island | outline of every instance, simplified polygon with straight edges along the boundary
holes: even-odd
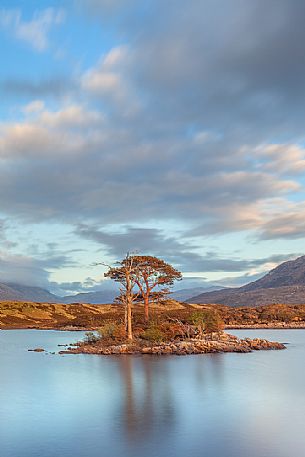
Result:
[[[105,341],[101,338],[100,340],[91,342],[87,340],[77,343],[76,347],[70,347],[66,350],[59,351],[60,354],[84,354],[107,355],[133,354],[152,355],[182,355],[232,352],[239,353],[247,353],[259,350],[278,350],[287,348],[283,343],[269,341],[265,339],[256,338],[254,339],[247,338],[241,339],[233,335],[222,332],[217,334],[211,335],[207,338],[193,338],[185,340],[177,340],[163,341],[156,343],[138,340],[132,343],[124,342],[117,342],[115,345],[114,342]]]
[[[134,324],[132,338],[127,337],[126,323],[122,318],[106,322],[95,332],[87,332],[84,340],[59,353],[80,354],[114,355],[125,354],[160,355],[180,355],[230,352],[247,353],[256,350],[266,350],[285,349],[285,345],[281,343],[259,338],[252,339],[248,338],[241,338],[224,332],[225,324],[220,314],[215,307],[207,307],[200,309],[189,308],[187,312],[177,318],[177,314],[168,312],[157,313],[147,322],[139,312],[133,318]]]

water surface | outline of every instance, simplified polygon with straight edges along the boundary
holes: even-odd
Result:
[[[247,354],[228,354],[156,357],[152,356],[131,356],[109,357],[82,355],[56,355],[28,352],[28,348],[43,347],[49,351],[58,350],[57,345],[77,340],[81,333],[26,330],[0,331],[0,453],[1,457],[211,457],[305,457],[305,388],[304,383],[305,330],[237,330],[234,334],[253,337],[257,336],[290,343],[285,351],[266,351]]]

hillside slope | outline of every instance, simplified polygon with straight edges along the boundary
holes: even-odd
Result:
[[[56,303],[60,301],[58,297],[44,289],[39,287],[31,287],[13,283],[0,283],[0,301],[24,301],[43,302],[47,302]]]
[[[194,296],[187,300],[190,303],[212,303],[233,306],[257,306],[261,305],[282,303],[291,304],[305,304],[305,255],[292,261],[288,261],[283,263],[268,273],[263,278],[238,288],[224,289],[217,291],[201,294]]]
[[[46,304],[23,302],[2,302],[0,306],[0,329],[18,329],[27,328],[72,330],[97,329],[107,322],[113,322],[124,318],[124,308],[119,305],[106,305],[102,306],[86,304]],[[253,328],[257,326],[280,327],[305,328],[305,305],[273,305],[257,307],[233,307],[218,305],[190,305],[171,301],[167,304],[153,307],[154,316],[170,318],[185,321],[195,311],[210,309],[216,309],[223,319],[226,326],[237,328],[244,325]],[[143,305],[135,306],[134,314],[138,323],[143,321]]]

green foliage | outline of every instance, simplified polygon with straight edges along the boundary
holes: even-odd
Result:
[[[200,337],[202,337],[203,331],[205,327],[205,319],[206,317],[205,312],[199,311],[193,311],[190,316],[189,321],[196,329],[198,332]]]
[[[93,332],[86,332],[85,335],[84,342],[87,344],[93,344],[99,341],[100,337]]]
[[[156,343],[159,343],[163,341],[165,336],[160,327],[158,327],[156,323],[151,323],[147,329],[141,334],[141,337],[146,340]]]
[[[98,332],[101,338],[114,339],[118,339],[126,337],[126,330],[124,324],[112,322],[106,322],[103,326],[98,329]]]
[[[205,314],[207,313],[200,311],[195,311],[191,313],[189,317],[189,321],[192,325],[199,326],[204,326],[205,320]]]
[[[222,331],[224,327],[224,323],[221,317],[217,311],[212,309],[208,309],[201,311],[195,311],[191,313],[188,320],[192,325],[196,327],[200,335],[202,335],[203,331],[208,334],[209,333],[218,332]]]
[[[218,310],[214,310],[210,309],[212,310],[206,310],[204,314],[205,314],[204,321],[204,329],[205,333],[209,333],[218,332],[222,331],[224,328],[224,323],[222,318],[217,311]]]

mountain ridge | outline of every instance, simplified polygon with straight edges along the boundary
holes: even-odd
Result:
[[[284,303],[289,304],[301,304],[305,303],[305,256],[301,256],[294,260],[290,260],[282,263],[270,271],[261,278],[243,286],[236,288],[225,289],[201,294],[192,297],[187,300],[190,303],[212,303],[233,306],[256,306],[268,304]]]
[[[288,304],[301,304],[305,303],[305,256],[301,256],[294,260],[290,260],[282,263],[259,279],[240,287],[232,288],[222,288],[216,285],[212,285],[212,290],[206,290],[208,286],[201,286],[185,288],[174,290],[169,297],[179,301],[191,303],[212,303],[233,306],[257,306],[267,304],[285,303]],[[58,296],[41,287],[27,286],[11,282],[0,282],[0,301],[30,301],[40,303],[78,303],[99,304],[112,303],[118,293],[116,290],[108,289],[92,292],[84,292],[63,297]]]

